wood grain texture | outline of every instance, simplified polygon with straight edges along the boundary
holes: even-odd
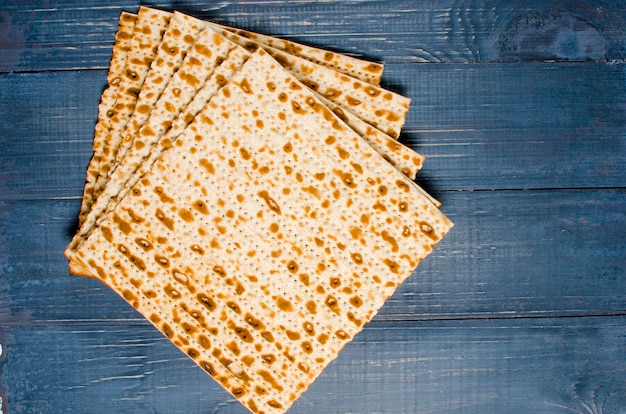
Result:
[[[385,62],[383,86],[413,98],[401,141],[428,157],[416,180],[443,203],[443,209],[457,225],[443,241],[294,407],[292,413],[625,413],[626,396],[626,0],[373,0],[323,1],[303,0],[203,1],[152,1],[156,6]],[[0,383],[1,414],[74,412],[105,413],[245,413],[244,409],[115,294],[96,281],[69,276],[63,251],[74,232],[95,123],[120,10],[137,11],[138,3],[130,0],[32,1],[5,0],[0,6]]]
[[[410,414],[420,412],[457,413],[513,412],[554,413],[590,412],[621,413],[625,403],[626,371],[626,317],[609,318],[551,319],[472,321],[444,321],[389,323],[373,323],[353,340],[292,408],[293,413],[387,413]],[[106,326],[87,324],[15,327],[3,340],[5,353],[3,378],[0,384],[11,395],[9,413],[81,412],[100,413],[247,413],[245,409],[149,325],[141,323],[130,326]]]
[[[570,61],[623,61],[626,56],[626,2],[606,0],[599,1],[535,0],[402,0],[386,1],[360,0],[325,2],[310,1],[252,1],[244,2],[191,0],[187,1],[154,1],[152,6],[169,10],[178,9],[198,17],[268,34],[289,37],[299,41],[385,62],[479,62],[549,60]],[[136,1],[108,1],[89,0],[80,3],[51,0],[29,7],[17,0],[3,2],[0,32],[0,71],[26,71],[106,68],[110,57],[117,18],[121,10],[135,12],[138,6]]]

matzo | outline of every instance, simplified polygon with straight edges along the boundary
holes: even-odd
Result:
[[[146,125],[142,126],[139,132],[122,163],[113,171],[105,187],[93,206],[67,251],[74,249],[91,230],[98,218],[107,208],[110,203],[121,197],[120,192],[142,163],[154,152],[154,156],[150,163],[160,154],[159,149],[168,145],[162,143],[159,147],[154,148],[167,131],[166,142],[173,142],[186,126],[216,92],[226,83],[250,55],[244,50],[211,30],[203,32],[186,57],[180,69],[175,74],[153,109]],[[187,111],[187,105],[195,98],[200,103],[193,103]],[[182,117],[177,116],[183,111]],[[133,183],[138,180],[140,174]]]
[[[379,85],[384,66],[378,63],[360,59],[345,55],[279,38],[265,35],[222,25],[212,24],[216,27],[230,31],[238,35],[252,40],[259,43],[311,61],[328,67],[374,85]]]
[[[136,21],[127,58],[126,66],[118,88],[118,94],[111,119],[111,125],[104,144],[103,153],[99,168],[100,176],[106,176],[114,160],[122,138],[122,134],[134,110],[137,99],[150,68],[151,63],[155,59],[157,50],[170,19],[171,13],[144,7],[140,7]],[[104,187],[105,181],[99,179],[94,187],[94,197],[97,197]]]
[[[66,254],[71,260],[73,251],[91,231],[104,211],[110,211],[137,181],[148,171],[164,150],[171,146],[186,126],[219,89],[248,58],[248,54],[241,48],[236,48],[229,57],[228,64],[219,68],[212,80],[200,91],[184,114],[176,119],[173,126],[168,132],[163,141],[157,145],[164,130],[161,126],[162,122],[170,123],[170,118],[166,119],[165,115],[174,115],[175,111],[171,109],[163,111],[163,116],[150,118],[155,121],[148,135],[139,136],[124,162],[115,170],[104,191],[96,202],[80,230],[68,247]],[[316,94],[317,99],[327,105],[345,122],[389,162],[413,180],[423,160],[421,156],[383,133],[362,121],[348,111],[344,111]],[[72,274],[90,276],[88,271],[71,262]],[[168,88],[179,89],[175,78],[173,82]],[[179,106],[173,104],[168,106],[177,110]],[[167,103],[167,90],[163,97]],[[185,71],[181,79],[188,77]]]
[[[356,132],[384,158],[410,178],[414,180],[422,166],[424,160],[423,156],[402,144],[393,138],[367,123],[348,110],[343,110],[340,106],[316,93],[316,98],[333,111],[336,115]]]
[[[260,47],[273,56],[284,67],[294,74],[298,80],[319,93],[330,101],[355,114],[360,118],[394,138],[398,138],[405,121],[411,99],[371,84],[365,83],[357,79],[324,66],[293,55],[288,54],[274,48],[238,35],[227,30],[218,31],[230,40],[242,46],[253,50]]]
[[[204,22],[176,11],[160,46],[156,60],[153,64],[148,78],[142,86],[142,93],[139,97],[139,103],[125,102],[117,107],[122,108],[122,112],[130,110],[130,115],[122,113],[115,118],[113,131],[109,133],[104,145],[97,144],[98,151],[101,155],[90,169],[90,174],[93,178],[86,187],[86,196],[81,209],[81,224],[88,212],[93,201],[105,186],[111,169],[120,162],[131,143],[139,126],[143,123],[150,110],[151,104],[159,95],[161,87],[167,83],[167,79],[171,72],[167,72],[168,68],[176,68],[175,60],[184,54],[184,46],[175,50],[166,46],[174,41],[169,38],[188,37],[190,33],[183,33],[191,26],[194,31],[203,26]],[[286,50],[290,50],[297,55],[316,62],[321,60],[326,64],[339,70],[359,76],[363,75],[365,80],[377,83],[382,72],[382,65],[375,64],[361,60],[284,40],[244,31],[240,31],[244,35],[252,37],[258,41]],[[146,33],[144,17],[151,9],[143,6],[140,10],[140,24],[144,25],[141,31]],[[157,10],[153,10],[160,16],[167,18],[169,13]],[[130,122],[126,121],[125,115],[132,116]],[[167,61],[167,66],[154,64]],[[162,75],[159,68],[166,68]],[[135,111],[131,110],[135,105],[139,108]],[[120,132],[125,124],[126,132]],[[155,91],[151,90],[156,85]],[[136,88],[132,91],[136,94]]]
[[[113,114],[113,110],[117,96],[117,89],[126,64],[126,58],[137,16],[131,13],[121,12],[119,20],[118,29],[116,33],[109,70],[107,76],[107,86],[102,95],[98,110],[98,117],[94,132],[93,149],[93,156],[87,168],[86,181],[84,189],[79,217],[79,225],[81,225],[89,211],[93,200],[93,192],[96,181],[99,175],[99,167],[103,152],[105,139],[110,127],[110,118]]]
[[[411,183],[409,179],[388,163],[263,51],[258,51],[212,100],[147,174],[139,181],[77,251],[78,259],[149,319],[158,329],[253,412],[282,413],[301,395],[348,341],[354,337],[452,225]]]
[[[125,155],[139,129],[149,118],[152,110],[171,79],[183,62],[188,51],[196,41],[200,33],[205,27],[205,22],[175,11],[159,46],[155,60],[151,64],[150,70],[139,95],[134,110],[122,136],[123,138],[116,153],[116,164],[119,164]]]

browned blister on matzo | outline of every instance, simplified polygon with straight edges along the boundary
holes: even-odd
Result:
[[[94,132],[93,149],[93,156],[88,166],[86,177],[86,182],[83,194],[79,217],[79,225],[82,225],[90,209],[93,202],[93,194],[95,183],[99,175],[99,168],[100,162],[103,152],[105,139],[110,127],[110,118],[113,114],[113,110],[117,96],[118,86],[126,64],[127,51],[130,47],[130,43],[137,16],[133,13],[121,12],[118,27],[115,38],[109,70],[107,76],[107,86],[102,95],[98,110],[98,117]]]
[[[356,58],[343,54],[336,53],[287,40],[239,29],[216,24],[212,24],[214,27],[228,30],[238,35],[262,44],[311,61],[328,67],[374,85],[379,85],[384,67],[382,64]]]
[[[400,171],[388,163],[306,88],[261,49],[250,58],[189,125],[173,145],[136,184],[78,249],[76,258],[135,307],[166,336],[253,412],[284,413],[341,350],[371,319],[387,299],[453,225]]]

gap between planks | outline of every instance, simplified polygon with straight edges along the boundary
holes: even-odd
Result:
[[[435,315],[429,314],[405,316],[397,315],[390,316],[382,315],[375,317],[367,326],[374,326],[395,323],[417,323],[440,322],[465,322],[525,320],[547,320],[551,319],[562,320],[612,318],[619,318],[626,317],[626,312],[574,313],[566,314],[562,312],[557,314],[552,314],[548,312],[542,312],[537,314],[508,312],[489,314],[444,315]],[[150,325],[145,319],[140,317],[125,319],[121,318],[115,319],[62,319],[41,321],[37,320],[27,320],[3,321],[3,325],[7,328],[28,326],[33,327],[56,327],[61,326],[78,327],[98,325],[136,327]]]
[[[466,193],[501,192],[533,192],[556,191],[619,191],[626,190],[626,186],[591,186],[589,187],[548,187],[504,188],[485,188],[465,189],[461,188],[457,189],[444,189],[432,191],[432,195],[436,198],[443,194]],[[58,201],[64,201],[81,200],[82,196],[65,196],[47,197],[39,198],[35,197],[21,198],[0,198],[0,202],[35,202]],[[415,181],[418,185],[424,184],[418,175]]]
[[[444,65],[448,67],[458,66],[463,67],[486,65],[527,65],[546,64],[563,66],[582,65],[588,66],[597,65],[607,65],[611,66],[626,65],[626,60],[594,61],[550,60],[534,60],[530,61],[495,61],[473,62],[424,62],[406,61],[380,62],[387,67],[394,66],[417,65],[423,66],[428,65]],[[46,70],[35,70],[21,69],[6,71],[8,70],[0,70],[0,76],[9,75],[26,75],[52,73],[79,72],[100,71],[107,71],[109,67],[107,65],[103,66],[59,68]],[[386,80],[383,75],[381,83],[385,87]],[[337,51],[341,54],[351,55],[350,53]],[[291,37],[285,37],[285,39],[291,39]],[[416,131],[420,133],[425,131]],[[352,54],[356,57],[360,56]]]

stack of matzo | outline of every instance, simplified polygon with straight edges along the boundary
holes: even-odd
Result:
[[[453,225],[413,180],[423,158],[397,141],[410,100],[378,86],[383,66],[294,43],[219,26],[177,13],[173,14],[143,7],[137,14],[122,13],[105,92],[102,98],[80,216],[80,229],[66,251],[72,273],[98,278],[124,298],[252,412],[281,413],[287,410],[346,344],[371,320],[386,300]]]

